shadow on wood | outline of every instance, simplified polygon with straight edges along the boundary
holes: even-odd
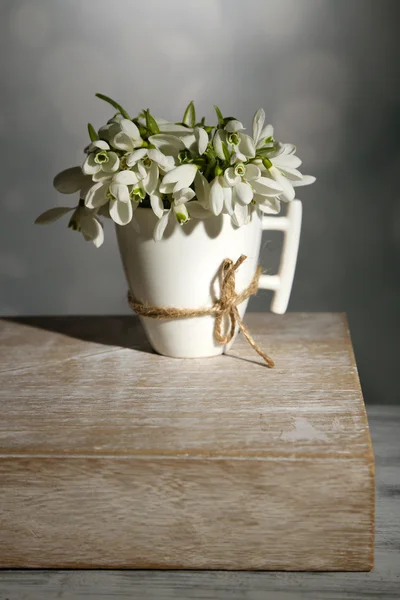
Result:
[[[2,320],[60,334],[80,340],[109,346],[134,349],[143,352],[153,354],[154,352],[149,343],[138,318],[133,316],[65,316],[15,317],[3,318]]]

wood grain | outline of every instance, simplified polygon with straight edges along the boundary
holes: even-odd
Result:
[[[373,562],[374,464],[366,416],[345,317],[335,314],[289,314],[282,317],[249,314],[247,323],[259,343],[274,357],[278,367],[267,370],[243,340],[239,339],[228,357],[183,360],[171,359],[152,354],[135,317],[118,317],[3,319],[0,323],[0,402],[2,417],[0,424],[0,562],[1,566],[272,569],[310,570],[369,570]]]
[[[211,571],[108,571],[10,570],[0,571],[0,600],[53,600],[57,598],[68,600],[96,600],[103,598],[119,600],[135,598],[142,600],[256,600],[267,598],[278,600],[366,600],[398,600],[400,596],[400,504],[399,500],[400,480],[400,407],[369,406],[368,413],[376,460],[377,507],[376,518],[375,567],[371,573],[314,573]]]

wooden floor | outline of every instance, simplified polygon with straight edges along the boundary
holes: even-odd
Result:
[[[268,597],[277,600],[291,600],[400,599],[400,407],[370,406],[368,412],[376,460],[376,480],[377,488],[375,569],[370,573],[324,573],[244,572],[200,571],[29,571],[7,570],[0,572],[0,600],[52,600],[56,599],[81,600],[95,600],[120,598],[146,600],[263,600]]]

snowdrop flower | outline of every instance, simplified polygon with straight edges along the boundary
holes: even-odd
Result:
[[[183,225],[192,218],[207,218],[213,214],[206,210],[199,201],[191,200],[195,197],[195,193],[192,188],[185,187],[173,192],[171,205],[170,209],[165,210],[159,205],[155,208],[152,202],[152,207],[155,213],[159,218],[154,230],[153,237],[155,241],[160,241],[162,238],[169,221],[175,218],[179,224]]]
[[[258,204],[270,207],[270,199],[280,196],[283,191],[282,187],[277,183],[271,179],[261,177],[261,170],[254,164],[247,164],[239,163],[234,167],[230,167],[224,171],[224,179],[227,185],[231,188],[232,192],[231,208],[228,212],[235,215],[237,223],[239,226],[246,221],[248,214],[248,209],[246,210],[242,207],[249,205],[253,200]]]
[[[169,134],[168,133],[162,134],[161,133],[153,135],[148,138],[149,143],[162,152],[166,156],[173,159],[173,166],[177,165],[179,161],[179,154],[186,149],[185,145],[182,140],[182,139],[175,135]]]
[[[58,207],[46,212],[37,219],[38,223],[50,222],[73,210],[70,227],[80,231],[97,245],[103,243],[103,231],[98,217],[110,217],[120,226],[135,222],[134,212],[138,206],[150,207],[158,219],[154,232],[154,239],[161,240],[170,218],[182,225],[192,218],[202,219],[223,213],[230,215],[234,224],[240,226],[248,222],[252,211],[257,210],[267,213],[279,213],[280,201],[291,201],[295,196],[295,186],[313,184],[314,177],[303,175],[299,170],[302,161],[295,155],[295,146],[276,142],[271,125],[265,125],[265,112],[260,108],[253,117],[252,137],[244,133],[243,123],[233,117],[225,117],[216,105],[217,126],[206,124],[205,118],[197,119],[193,100],[187,106],[180,124],[154,118],[146,108],[135,119],[117,102],[103,94],[95,95],[112,106],[118,112],[98,131],[92,124],[88,123],[88,132],[91,142],[85,151],[87,155],[82,167],[67,169],[55,177],[54,185],[59,192],[67,194],[78,192],[81,200],[77,209]]]
[[[76,231],[80,231],[86,241],[92,241],[96,247],[100,247],[104,241],[104,232],[102,224],[96,216],[95,212],[90,210],[85,206],[80,205],[75,210],[71,217],[68,227],[69,227]]]
[[[198,169],[197,165],[191,164],[185,164],[174,168],[164,175],[159,188],[161,193],[171,193],[179,190],[183,188],[188,188],[193,182]]]
[[[219,215],[224,210],[230,214],[233,214],[232,201],[232,189],[226,182],[222,175],[217,175],[210,184],[209,201],[210,209],[214,215]]]
[[[112,139],[115,135],[121,131],[120,123],[123,118],[121,114],[118,114],[113,117],[107,121],[107,124],[101,127],[98,132],[99,138],[106,141],[110,144]]]
[[[107,142],[103,140],[98,140],[91,143],[89,147],[89,153],[82,167],[82,172],[86,175],[90,175],[94,181],[99,181],[110,176],[119,169],[120,164],[120,160],[117,154],[112,150]]]
[[[116,174],[111,181],[101,181],[92,186],[87,193],[85,199],[85,204],[88,209],[97,209],[109,202],[109,213],[114,222],[122,226],[128,224],[132,219],[134,210],[136,209],[141,199],[142,192],[139,186],[139,180],[137,176],[133,171],[125,170]]]
[[[295,197],[295,192],[294,187],[304,185],[308,185],[314,182],[315,178],[311,176],[305,176],[297,169],[301,164],[302,161],[295,155],[296,148],[291,144],[278,144],[275,148],[268,152],[262,162],[267,176],[275,180],[283,189],[281,199],[285,201],[292,201]]]
[[[127,166],[131,168],[137,166],[139,176],[142,181],[141,185],[146,194],[153,195],[158,186],[160,171],[165,173],[174,168],[174,161],[173,157],[164,155],[161,151],[156,148],[141,148],[136,150],[127,156],[126,161]]]
[[[224,145],[225,145],[230,156],[230,164],[234,164],[238,161],[245,161],[255,157],[256,151],[254,143],[251,137],[246,134],[242,133],[243,126],[242,123],[236,120],[231,120],[225,125],[224,129],[217,130],[213,139],[213,147],[218,157],[222,160],[226,160],[226,155],[224,151]]]
[[[263,109],[259,109],[255,114],[253,120],[252,130],[253,134],[253,141],[257,150],[263,147],[273,147],[273,129],[272,125],[268,124],[264,127],[265,117],[265,113]]]
[[[117,125],[119,131],[115,134],[113,129],[112,132],[111,143],[113,147],[126,152],[133,152],[134,149],[142,146],[143,142],[138,127],[131,120],[122,118]]]
[[[68,228],[69,227],[76,231],[80,231],[83,235],[86,241],[92,241],[96,247],[102,246],[104,239],[104,233],[102,224],[96,216],[96,211],[91,211],[83,205],[80,205],[74,209],[70,207],[55,207],[41,214],[35,221],[36,224],[47,224],[55,221],[70,212],[74,211],[69,222]]]
[[[187,135],[181,138],[182,141],[187,150],[194,156],[202,156],[206,150],[208,145],[209,141],[208,135],[204,128],[200,127],[195,127],[192,135]]]

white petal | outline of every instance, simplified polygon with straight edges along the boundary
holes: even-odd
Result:
[[[89,153],[94,151],[97,149],[106,150],[110,150],[110,146],[109,145],[106,141],[102,140],[96,140],[91,143],[88,150],[90,152]]]
[[[136,166],[136,172],[139,179],[141,180],[147,177],[147,171],[142,162],[140,161],[139,161]]]
[[[300,181],[293,181],[292,184],[294,187],[298,187],[312,184],[313,183],[317,180],[316,179],[314,176],[308,175],[303,175],[302,180]]]
[[[163,194],[168,194],[173,193],[174,189],[177,184],[174,182],[169,183],[165,184],[161,180],[159,187],[159,191]]]
[[[231,215],[233,214],[233,209],[232,192],[232,188],[227,186],[223,186],[224,204],[224,211]]]
[[[164,212],[164,208],[162,200],[160,193],[157,191],[150,195],[150,201],[151,207],[156,216],[160,219],[162,217]]]
[[[115,172],[118,170],[120,162],[118,155],[114,152],[109,152],[108,155],[109,160],[101,165],[102,170],[107,173]]]
[[[156,162],[152,162],[146,178],[143,181],[143,187],[147,194],[153,194],[155,191],[158,185],[159,171],[158,166]]]
[[[97,208],[107,203],[108,199],[106,195],[108,188],[108,183],[98,182],[89,189],[85,197],[85,203],[86,207],[91,208],[89,209]]]
[[[226,132],[233,133],[244,129],[243,125],[240,121],[233,119],[229,121],[228,122],[224,128]]]
[[[173,204],[172,209],[177,219],[177,220],[181,225],[189,220],[190,220],[190,216],[188,212],[188,210],[185,204],[177,204],[179,205],[174,205]]]
[[[122,184],[127,185],[133,185],[137,184],[138,180],[137,176],[133,171],[129,170],[124,170],[115,174],[113,178],[113,182]]]
[[[271,159],[271,161],[276,167],[281,168],[289,167],[290,168],[298,168],[302,162],[299,157],[298,157],[293,154],[287,155],[281,155]]]
[[[218,177],[216,177],[211,184],[210,189],[210,207],[212,211],[215,215],[219,215],[222,211],[224,203],[224,196],[223,189]]]
[[[75,208],[63,207],[55,207],[48,210],[43,213],[35,220],[35,224],[47,224],[53,222],[57,220],[67,213],[72,211]]]
[[[159,123],[159,128],[161,133],[166,133],[181,136],[183,133],[183,135],[187,135],[193,133],[193,129],[185,126],[169,122],[162,122],[164,123]]]
[[[222,140],[221,131],[217,130],[214,135],[213,142],[213,146],[215,151],[217,155],[221,160],[225,160],[225,156],[223,151]]]
[[[155,146],[160,150],[166,155],[170,155],[177,158],[180,151],[184,150],[185,146],[182,140],[174,135],[168,134],[157,134],[149,137],[149,142]]]
[[[233,165],[242,160],[246,160],[246,157],[240,153],[239,153],[236,151],[231,155],[230,164]]]
[[[133,211],[131,202],[121,202],[117,200],[110,200],[109,210],[111,218],[115,221],[114,222],[120,225],[125,225],[131,221],[133,215]]]
[[[261,132],[257,144],[257,148],[261,148],[265,144],[265,140],[273,136],[273,129],[272,125],[268,124]]]
[[[204,176],[199,170],[196,174],[194,182],[195,191],[197,199],[200,203],[202,205],[206,208],[208,208],[209,204],[210,184]]]
[[[197,153],[197,141],[195,136],[194,133],[193,134],[183,135],[181,139],[184,144],[185,147],[192,153]]]
[[[93,182],[104,182],[108,180],[111,181],[113,174],[112,172],[108,173],[105,172],[101,170],[100,169],[97,173],[93,174],[91,178]]]
[[[176,205],[187,202],[193,198],[194,198],[195,194],[195,192],[190,188],[183,188],[173,193],[174,200]]]
[[[256,180],[252,180],[252,186],[255,192],[262,195],[267,196],[279,196],[283,191],[283,187],[277,182],[273,179],[269,177],[261,177]]]
[[[279,167],[279,169],[283,175],[285,175],[292,183],[295,181],[300,181],[304,178],[303,177],[302,173],[298,170],[294,168],[286,167]]]
[[[123,203],[129,203],[130,205],[130,196],[128,188],[126,185],[112,182],[110,186],[110,192],[114,198]]]
[[[261,176],[261,172],[259,168],[256,165],[252,164],[248,164],[247,166],[246,164],[246,169],[245,176],[246,180],[252,180],[257,179]]]
[[[131,167],[133,166],[140,160],[146,156],[148,152],[146,148],[141,148],[134,151],[127,157],[126,162],[127,166]]]
[[[252,201],[253,197],[253,190],[250,184],[243,182],[238,183],[233,189],[233,193],[238,202],[242,204],[248,204]]]
[[[292,144],[288,143],[285,143],[281,145],[283,145],[283,149],[282,153],[285,155],[290,155],[295,153],[296,151],[296,146]]]
[[[87,179],[82,171],[81,167],[74,167],[65,170],[57,174],[53,180],[53,184],[56,190],[64,194],[69,194],[74,193],[80,190],[82,186],[87,180]]]
[[[276,167],[272,166],[269,170],[270,174],[281,187],[282,187],[283,191],[281,195],[280,194],[280,199],[287,201],[292,201],[295,197],[295,192],[291,182],[285,177],[284,177]]]
[[[131,121],[127,119],[121,119],[120,124],[122,131],[126,133],[130,138],[137,141],[141,139],[141,138],[138,127]]]
[[[165,230],[167,226],[168,222],[171,212],[169,211],[165,211],[163,215],[157,223],[154,230],[153,235],[153,239],[157,242],[159,242],[162,238]]]
[[[266,214],[279,214],[281,207],[280,201],[276,198],[268,198],[261,196],[256,196],[255,199],[261,211]],[[260,202],[257,201],[260,199]]]
[[[85,160],[82,166],[82,172],[86,175],[91,175],[95,173],[100,170],[101,170],[101,165],[95,163],[93,154],[89,154]]]
[[[187,208],[190,216],[191,217],[198,219],[202,219],[209,218],[213,216],[214,216],[212,212],[206,209],[200,202],[196,201],[192,201],[187,204]]]
[[[168,193],[165,188],[169,184],[177,182],[173,189],[177,190],[185,187],[189,187],[192,183],[194,179],[198,169],[196,165],[188,164],[186,165],[181,165],[173,169],[167,173],[164,177],[160,186],[160,191],[163,193]]]
[[[196,127],[194,131],[198,147],[198,152],[200,156],[204,153],[207,148],[209,140],[207,132],[202,128]]]
[[[173,169],[176,165],[175,160],[173,156],[165,156],[165,159],[163,165],[159,165],[161,170],[165,173],[166,173]]]
[[[103,228],[100,222],[92,215],[86,215],[80,218],[81,231],[84,236],[86,240],[91,240],[97,248],[102,245],[104,241],[104,233]]]
[[[259,140],[264,123],[265,119],[265,113],[263,109],[261,107],[255,114],[253,120],[252,130],[254,143],[257,144]]]
[[[172,169],[174,165],[173,158],[169,156],[165,156],[165,154],[155,147],[154,149],[149,149],[148,151],[148,155],[151,160],[155,162],[163,169],[172,170],[170,169],[171,163],[171,159],[172,161]]]
[[[248,217],[248,206],[237,203],[235,206],[234,211],[233,220],[235,224],[239,227],[241,227],[246,221]]]
[[[111,141],[112,145],[116,148],[127,152],[133,152],[134,146],[132,140],[126,133],[121,131],[114,136]]]
[[[232,187],[236,185],[241,182],[241,177],[235,173],[235,169],[232,167],[230,167],[224,171],[224,179],[227,185]]]
[[[256,152],[254,143],[250,136],[246,135],[247,134],[240,133],[240,141],[238,147],[239,152],[243,154],[247,157],[250,158],[254,158]]]

